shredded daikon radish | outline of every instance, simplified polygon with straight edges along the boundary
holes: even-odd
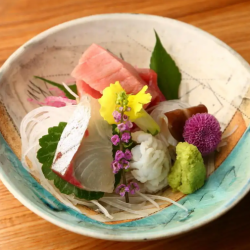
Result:
[[[228,143],[224,140],[233,134],[238,128],[239,126],[237,125],[236,124],[232,130],[228,132],[223,134],[221,138],[221,141],[218,145],[216,150],[219,152],[220,152],[221,147],[228,145],[226,144]]]
[[[147,196],[155,200],[157,199],[158,200],[164,200],[169,202],[179,207],[188,212],[188,209],[186,208],[182,205],[174,201],[169,198],[162,196],[155,195],[151,195],[147,194]]]
[[[109,205],[106,205],[105,207],[108,211],[110,214],[118,213],[122,211],[121,210],[117,208],[115,208]],[[95,211],[99,213],[101,212],[100,209],[96,209]]]
[[[24,152],[22,156],[21,161],[26,170],[30,171],[30,170],[32,171],[28,166],[27,158],[26,157],[30,152],[30,151],[34,149],[34,147],[37,147],[39,143],[35,143],[35,144],[31,146]]]
[[[190,107],[190,105],[185,102],[182,101],[178,99],[174,99],[176,100],[170,100],[161,102],[157,105],[150,108],[148,111],[156,111],[161,113],[165,113],[173,110],[180,109],[184,109]]]
[[[91,202],[98,206],[101,211],[102,211],[105,216],[111,219],[113,219],[113,216],[110,215],[106,208],[105,208],[96,200],[91,200]]]
[[[145,198],[138,196],[130,196],[129,198],[130,204],[137,204],[141,202],[145,201]],[[124,197],[119,196],[115,197],[105,196],[102,198],[107,198],[109,200],[114,201],[119,200],[123,201],[124,199]]]
[[[239,125],[235,125],[233,129],[232,130],[228,132],[223,134],[221,138],[221,140],[222,140],[230,136],[238,129]]]
[[[74,195],[63,195],[75,205],[79,204],[82,205],[89,207],[95,207],[96,205],[90,202],[84,201],[85,200],[80,200],[74,197]]]
[[[41,165],[37,159],[36,155],[39,148],[39,139],[48,133],[48,128],[56,126],[61,122],[67,122],[77,105],[69,105],[64,107],[59,108],[47,106],[37,108],[28,113],[23,119],[21,123],[20,130],[21,137],[22,143],[22,162],[25,168],[31,172],[34,176],[40,179],[45,179],[45,178],[41,170]],[[31,161],[32,165],[32,169],[30,169],[26,160],[26,156]]]
[[[142,208],[144,209],[148,209],[155,208],[155,206],[151,204],[147,205],[146,205]],[[166,202],[158,202],[158,205],[162,205],[166,204]]]
[[[135,210],[140,209],[144,209],[144,208],[146,201],[144,201],[141,203],[137,204],[127,203],[123,201],[119,200],[116,200],[116,202],[122,205],[132,209],[137,209]]]
[[[109,210],[110,214],[118,213],[122,211],[121,210],[117,208],[113,207],[109,205],[108,204],[109,207],[108,212]]]
[[[56,198],[61,202],[67,206],[79,212],[81,212],[80,210],[73,205],[71,201],[68,200],[66,194],[64,197],[62,194],[58,189],[56,189],[52,183],[43,177],[42,181],[41,179],[40,182],[41,180],[41,185],[48,191]]]
[[[159,208],[159,205],[152,199],[147,195],[143,194],[138,191],[136,193],[150,202],[157,208]]]
[[[214,159],[215,155],[215,152],[212,152],[212,153],[204,157],[204,163],[206,167],[207,172],[206,175],[208,178],[211,174],[212,173],[213,173],[215,169]]]
[[[72,91],[68,86],[69,85],[67,85],[63,82],[62,84],[69,93],[77,99],[79,100],[79,96]]]
[[[153,110],[150,114],[160,127],[161,132],[156,136],[159,139],[163,141],[166,145],[166,146],[171,145],[176,146],[177,142],[171,134],[168,128],[168,120],[166,116],[165,115],[166,112],[172,111],[178,109],[184,109],[190,107],[190,105],[182,101],[178,100],[173,100],[169,101],[165,101],[160,103],[156,106],[155,106]]]
[[[216,150],[219,152],[220,152],[221,147],[228,145],[227,144],[227,142],[225,141],[221,141],[218,145]]]
[[[47,106],[37,108],[28,113],[23,119],[21,123],[20,130],[21,137],[22,143],[22,163],[25,168],[30,171],[33,176],[40,180],[40,184],[60,201],[66,205],[78,211],[81,211],[75,207],[69,199],[61,194],[51,181],[47,180],[44,176],[42,170],[42,165],[38,160],[36,156],[39,148],[39,140],[42,136],[47,134],[50,127],[57,126],[61,122],[67,122],[70,117],[76,106],[77,105],[69,105],[64,107],[58,108]],[[31,161],[32,166],[28,166],[27,158]]]
[[[113,206],[114,207],[118,208],[123,211],[129,212],[130,213],[139,215],[143,216],[147,216],[148,214],[149,213],[145,213],[144,211],[144,213],[140,211],[136,211],[123,206],[124,205],[117,204],[116,202],[108,200],[107,198],[101,198],[100,201],[101,201],[108,204]]]

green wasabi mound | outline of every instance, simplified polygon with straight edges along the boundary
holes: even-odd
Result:
[[[206,178],[206,169],[203,160],[202,156],[197,147],[186,142],[179,142],[176,148],[177,157],[175,162],[173,166],[170,171],[170,173],[168,176],[168,182],[171,188],[175,191],[179,190],[181,192],[185,194],[190,194],[194,192],[203,186]]]

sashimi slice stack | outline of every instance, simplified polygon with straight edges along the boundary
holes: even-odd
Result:
[[[84,53],[80,59],[78,64],[73,71],[71,75],[76,79],[78,93],[80,96],[85,93],[89,94],[94,98],[100,98],[104,89],[112,83],[119,81],[124,90],[129,94],[135,94],[139,92],[143,87],[143,86],[148,85],[148,91],[152,96],[152,100],[151,105],[154,105],[161,101],[165,100],[164,96],[159,89],[157,83],[157,74],[153,70],[149,69],[136,69],[128,63],[122,60],[106,50],[100,46],[92,44]]]

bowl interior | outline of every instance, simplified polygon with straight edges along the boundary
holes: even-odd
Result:
[[[250,79],[249,67],[245,61],[227,46],[215,38],[189,25],[169,19],[154,16],[127,14],[112,14],[95,16],[76,20],[60,25],[41,34],[24,45],[9,58],[0,71],[0,99],[1,103],[0,112],[1,116],[0,127],[0,174],[1,179],[13,194],[25,205],[44,218],[62,227],[75,232],[95,237],[117,240],[137,240],[161,238],[183,232],[203,224],[217,217],[238,201],[249,189],[250,170],[248,166],[248,146],[250,139],[247,127],[249,123],[248,94]],[[193,194],[185,197],[179,201],[193,212],[188,216],[176,206],[171,206],[148,217],[142,219],[114,225],[98,222],[62,204],[47,191],[24,170],[19,160],[20,156],[20,148],[19,129],[20,123],[25,114],[37,106],[27,101],[28,97],[41,101],[50,94],[47,84],[42,81],[33,79],[34,74],[59,82],[71,80],[70,73],[87,47],[93,43],[99,44],[125,60],[135,66],[148,68],[151,54],[155,42],[154,28],[159,35],[164,46],[174,59],[181,70],[182,76],[182,81],[179,95],[181,99],[188,102],[192,105],[205,104],[211,114],[215,115],[219,121],[223,131],[230,131],[236,124],[238,128],[228,141],[228,145],[216,157],[209,174],[219,167],[208,179],[204,187]]]

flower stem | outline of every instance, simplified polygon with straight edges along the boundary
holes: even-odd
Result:
[[[123,185],[124,183],[127,187],[126,175],[125,174],[124,168],[122,171],[123,181]],[[129,203],[129,196],[127,191],[125,194],[125,199],[126,203]]]
[[[126,173],[124,169],[122,170],[123,184],[125,184],[127,187],[126,174]],[[125,192],[125,199],[126,203],[129,203],[129,197],[128,192]],[[124,112],[122,110],[121,115],[121,124],[123,121],[123,116]],[[123,151],[124,149],[122,143],[120,143],[120,150]],[[122,132],[121,134],[120,132],[120,138],[121,136]]]

